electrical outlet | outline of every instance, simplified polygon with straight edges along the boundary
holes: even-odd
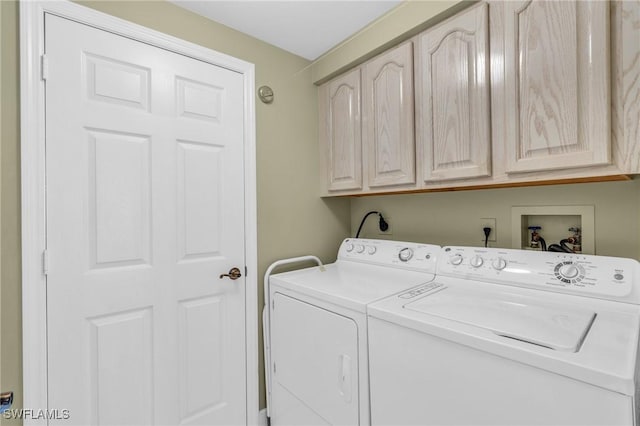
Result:
[[[389,217],[385,215],[384,218],[388,225],[388,227],[386,231],[381,231],[377,220],[379,218],[376,218],[376,226],[379,235],[383,235],[387,236],[392,235],[392,219]]]
[[[496,218],[481,218],[479,224],[480,225],[479,229],[481,237],[481,242],[485,242],[485,236],[483,230],[483,228],[487,227],[491,228],[491,232],[489,235],[488,241],[492,242],[496,242],[497,238]]]

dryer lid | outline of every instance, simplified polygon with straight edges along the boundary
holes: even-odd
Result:
[[[596,313],[586,309],[548,304],[539,298],[508,292],[484,292],[467,288],[445,287],[439,291],[430,294],[404,306],[405,309],[433,315],[487,329],[498,335],[560,351],[577,352],[595,319]]]

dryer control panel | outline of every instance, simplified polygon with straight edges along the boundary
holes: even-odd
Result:
[[[427,244],[384,240],[347,238],[342,243],[338,255],[338,259],[375,264],[385,266],[392,266],[404,269],[433,273],[436,271],[437,257],[440,252],[440,246]]]
[[[489,248],[465,247],[444,247],[439,257],[437,275],[460,277],[481,281],[528,287],[600,298],[624,301],[632,303],[640,303],[640,296],[635,288],[640,274],[640,265],[637,260],[622,258],[565,253]]]

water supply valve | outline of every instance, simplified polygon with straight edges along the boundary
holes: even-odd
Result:
[[[569,227],[568,231],[573,233],[572,235],[568,237],[568,244],[572,244],[572,248],[573,252],[578,253],[582,252],[582,244],[581,240],[582,240],[581,232],[580,228],[576,227]]]
[[[540,236],[538,232],[536,232],[542,228],[539,226],[529,226],[528,228],[531,232],[530,244],[530,248],[535,249],[540,249]]]

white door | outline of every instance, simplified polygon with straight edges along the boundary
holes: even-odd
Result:
[[[45,39],[49,70],[46,85],[47,248],[49,256],[47,288],[49,408],[70,409],[70,424],[114,425],[187,424],[225,425],[246,423],[245,279],[218,278],[235,266],[244,274],[243,79],[240,74],[52,15],[47,15]]]

